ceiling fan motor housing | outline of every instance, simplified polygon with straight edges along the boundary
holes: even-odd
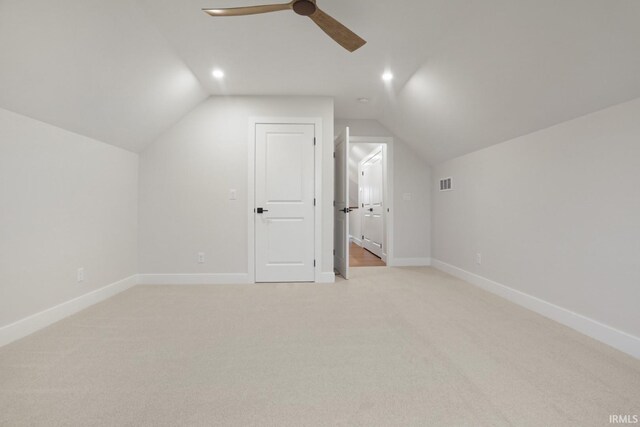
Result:
[[[298,0],[293,3],[293,8],[294,12],[300,15],[305,16],[309,16],[313,14],[317,9],[315,2],[311,0]]]

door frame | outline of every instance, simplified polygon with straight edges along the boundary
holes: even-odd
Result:
[[[322,117],[250,117],[249,122],[248,155],[247,210],[248,214],[247,253],[248,262],[247,269],[250,283],[256,283],[255,254],[255,192],[256,142],[256,126],[262,124],[274,124],[313,125],[316,143],[314,149],[314,163],[315,167],[314,178],[315,205],[314,210],[314,256],[315,260],[314,279],[316,283],[321,281],[322,273],[322,208],[323,204],[322,197],[322,149],[323,145],[322,124]]]
[[[380,137],[350,136],[350,143],[369,143],[373,145],[378,144],[382,144],[384,166],[383,173],[384,177],[383,188],[384,195],[383,200],[386,206],[383,212],[385,216],[386,236],[385,234],[387,246],[386,252],[383,247],[383,259],[388,267],[392,267],[395,265],[394,248],[394,212],[395,208],[394,193],[394,139],[391,137]]]

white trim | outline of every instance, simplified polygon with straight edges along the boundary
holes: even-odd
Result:
[[[349,237],[350,241],[356,244],[361,247],[362,247],[362,241],[361,239],[351,235]]]
[[[0,347],[27,336],[54,323],[59,321],[91,306],[107,299],[136,285],[137,283],[137,275],[133,275],[127,278],[88,293],[45,310],[0,328]]]
[[[635,357],[640,359],[640,338],[619,330],[590,318],[501,284],[486,278],[438,260],[433,258],[432,263],[434,267],[517,304],[562,324]]]
[[[138,284],[147,285],[209,285],[232,284],[249,284],[253,282],[246,273],[230,274],[224,273],[212,274],[140,274]]]
[[[394,258],[391,267],[423,267],[431,265],[431,258]]]
[[[215,274],[139,274],[138,285],[184,285],[188,286],[193,285],[225,285],[248,284],[254,284],[255,282],[251,280],[249,275],[244,273],[230,274],[224,273]],[[322,272],[317,283],[331,283],[335,282],[335,274]]]
[[[336,279],[336,276],[334,272],[322,272],[319,276],[316,281],[316,283],[335,283]]]
[[[358,136],[351,136],[350,138],[350,142],[356,143],[360,143],[383,144],[388,144],[393,142],[393,138],[391,137],[380,137]]]
[[[322,196],[322,173],[324,140],[322,131],[323,125],[321,117],[250,117],[249,122],[248,155],[248,240],[248,279],[251,283],[255,283],[255,215],[253,211],[255,206],[255,152],[256,134],[255,129],[257,124],[307,124],[314,125],[316,142],[315,149],[315,196],[316,202],[314,218],[314,228],[315,232],[314,245],[316,265],[314,271],[315,282],[320,282],[323,274],[321,270],[322,266],[322,207],[324,203]]]
[[[322,272],[323,260],[322,245],[323,241],[322,234],[322,208],[324,205],[322,186],[323,174],[323,165],[324,161],[323,154],[324,141],[323,136],[323,125],[321,116],[313,120],[315,127],[315,136],[316,140],[315,151],[315,197],[316,201],[315,212],[315,258],[316,262],[315,273],[315,283],[323,281]],[[333,158],[331,157],[327,162],[332,162]],[[333,264],[333,259],[330,263]],[[333,280],[335,282],[335,275]]]

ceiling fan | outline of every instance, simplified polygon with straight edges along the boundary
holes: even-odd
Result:
[[[355,51],[364,45],[367,42],[354,33],[342,24],[318,8],[316,4],[316,0],[293,0],[289,3],[265,5],[228,8],[203,9],[204,12],[214,17],[223,16],[238,16],[258,14],[288,10],[292,10],[299,15],[309,17],[328,35],[344,48],[351,52]]]

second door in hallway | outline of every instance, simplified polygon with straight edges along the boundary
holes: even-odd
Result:
[[[383,162],[382,149],[363,164],[360,178],[362,219],[362,239],[363,247],[378,256],[382,258],[383,254],[384,219],[383,192]]]

